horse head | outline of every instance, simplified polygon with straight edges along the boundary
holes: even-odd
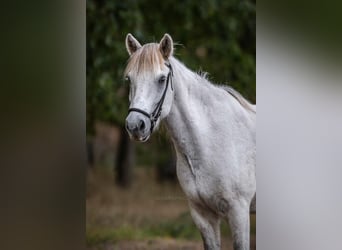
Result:
[[[171,109],[173,98],[173,91],[172,80],[173,74],[172,67],[169,60],[173,53],[173,42],[170,35],[165,34],[159,43],[149,43],[142,46],[130,33],[126,37],[126,47],[130,57],[124,74],[126,81],[130,84],[129,100],[130,102],[129,113],[126,119],[126,128],[131,138],[138,141],[147,141],[152,133],[158,128],[161,120],[167,116]]]

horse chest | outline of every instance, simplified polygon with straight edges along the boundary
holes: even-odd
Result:
[[[187,155],[183,154],[177,156],[177,174],[180,184],[188,199],[194,202],[206,203],[210,203],[214,196],[217,196],[218,193],[222,193],[222,190],[217,189],[218,185],[216,184],[222,181],[212,176],[201,169],[201,164],[191,159]]]
[[[177,155],[177,176],[180,184],[183,190],[188,198],[196,198],[197,194],[196,181],[196,176],[194,172],[194,166],[189,164],[189,160],[186,155],[178,154]]]

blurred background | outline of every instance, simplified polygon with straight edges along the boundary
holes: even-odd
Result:
[[[166,31],[183,46],[177,46],[176,56],[194,70],[202,69],[210,72],[212,81],[230,83],[252,101],[254,97],[255,67],[246,62],[254,64],[255,2],[237,1],[221,2],[185,1],[181,3],[148,1],[115,3],[108,1],[9,1],[2,6],[1,87],[2,133],[1,148],[2,192],[0,249],[51,250],[84,249],[84,228],[87,227],[87,249],[200,249],[200,237],[189,216],[187,205],[176,181],[158,181],[157,168],[159,153],[171,152],[162,148],[167,145],[161,134],[155,134],[151,143],[135,145],[131,184],[121,188],[116,180],[119,139],[121,118],[114,120],[122,111],[123,117],[127,111],[125,95],[120,94],[122,82],[121,72],[128,58],[124,46],[125,32],[131,32],[143,42],[158,41]],[[295,1],[258,1],[257,43],[258,121],[257,139],[258,143],[258,249],[268,250],[341,249],[342,199],[341,191],[342,107],[342,28],[341,1]],[[90,149],[100,133],[95,133],[96,123],[117,130],[115,149],[108,147],[103,160],[94,153],[88,154],[89,164],[85,172],[86,133]],[[230,241],[229,229],[223,224],[223,250]],[[202,57],[195,50],[202,45],[207,53]],[[86,86],[87,90],[87,134],[85,126]],[[86,15],[88,37],[86,42]],[[87,75],[85,64],[87,51]]]
[[[131,32],[143,42],[158,41],[166,31],[183,46],[177,46],[176,56],[194,70],[202,69],[209,72],[213,81],[228,82],[253,101],[254,95],[254,63],[255,3],[240,1],[219,2],[185,1],[176,4],[168,1],[113,2],[80,1],[7,1],[2,7],[1,85],[1,176],[2,205],[1,209],[0,249],[51,250],[84,249],[84,228],[86,227],[88,249],[200,249],[200,237],[189,216],[187,205],[176,181],[157,181],[158,159],[163,152],[167,161],[166,138],[156,133],[149,144],[134,144],[135,161],[131,165],[131,185],[121,187],[117,184],[120,129],[120,113],[124,116],[127,111],[126,96],[120,93],[122,84],[121,72],[128,58],[123,44],[126,32]],[[262,1],[258,2],[257,43],[258,161],[258,248],[264,250],[341,249],[342,199],[341,190],[342,108],[342,28],[341,1]],[[88,168],[85,172],[86,154],[86,133],[90,149],[100,134],[95,128],[104,125],[117,131],[113,148],[107,147],[103,159],[90,150]],[[224,250],[230,239],[227,226],[223,225]],[[86,86],[87,90],[87,134],[85,126]],[[195,50],[201,46],[205,48],[204,57]],[[86,42],[86,15],[88,37]],[[86,74],[86,53],[88,57]]]
[[[124,123],[128,108],[128,86],[124,84],[123,74],[128,58],[124,42],[127,32],[132,33],[141,43],[158,42],[165,33],[169,33],[176,44],[175,56],[192,70],[209,72],[209,80],[215,83],[229,84],[255,104],[255,48],[255,1],[226,1],[210,0],[202,1],[188,0],[180,2],[135,0],[121,1],[87,0],[86,12],[87,41],[86,48],[86,132],[88,168],[87,175],[86,206],[86,233],[88,249],[202,249],[200,234],[191,220],[185,197],[180,188],[176,177],[174,153],[167,134],[163,128],[144,144],[130,141],[124,128]],[[223,222],[222,229],[223,249],[232,249],[229,227]],[[252,216],[252,248],[255,249],[255,216]]]

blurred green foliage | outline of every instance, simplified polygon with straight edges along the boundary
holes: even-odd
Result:
[[[179,44],[176,48],[175,56],[185,63],[192,70],[201,70],[209,72],[210,79],[214,82],[228,84],[235,88],[251,101],[255,103],[255,4],[255,0],[233,0],[229,1],[211,0],[200,1],[196,0],[185,0],[176,2],[168,0],[161,1],[153,0],[127,0],[123,1],[105,0],[87,0],[87,112],[87,134],[94,134],[94,129],[93,125],[95,120],[101,120],[122,126],[128,109],[127,87],[123,81],[123,73],[128,57],[124,43],[125,36],[130,31],[142,44],[148,42],[158,42],[165,33],[169,33],[175,42]]]

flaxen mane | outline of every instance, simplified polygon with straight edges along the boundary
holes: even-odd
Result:
[[[236,90],[229,86],[219,86],[225,90],[235,98],[241,105],[243,107],[247,110],[252,111],[250,112],[256,113],[256,111],[255,107],[251,104],[238,92]]]
[[[255,106],[250,103],[237,91],[231,87],[226,85],[217,85],[213,84],[215,86],[217,86],[225,90],[226,91],[236,99],[240,104],[243,107],[247,110],[252,111],[250,112],[256,113],[256,109]],[[212,84],[209,79],[208,78],[208,73],[204,71],[200,70],[197,73],[199,76],[208,82]]]
[[[159,50],[159,45],[156,43],[149,43],[151,44],[146,44],[135,52],[130,58],[124,73],[126,75],[130,72],[134,72],[137,74],[142,72],[146,72],[155,71],[155,69],[161,68],[162,66],[165,62]]]

